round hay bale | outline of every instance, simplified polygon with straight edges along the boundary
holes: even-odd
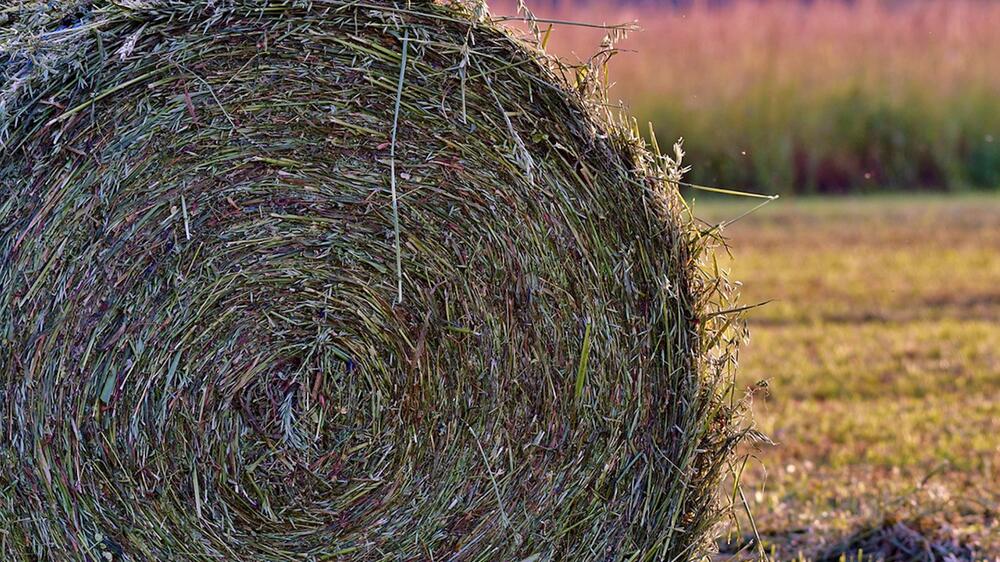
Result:
[[[463,5],[336,1],[95,0],[4,9],[0,106],[0,490],[0,550],[13,559],[156,560],[670,560],[698,558],[711,548],[711,529],[725,510],[716,493],[743,429],[731,399],[734,331],[725,282],[702,267],[710,237],[694,225],[677,193],[678,159],[648,152],[633,129],[610,120],[586,87],[570,88],[553,61]]]

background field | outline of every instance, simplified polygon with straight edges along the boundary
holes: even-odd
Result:
[[[859,530],[897,519],[924,533],[976,545],[982,557],[1000,557],[1000,487],[1000,311],[1000,197],[911,197],[782,200],[726,228],[735,258],[731,265],[735,279],[743,280],[745,303],[775,299],[751,315],[751,340],[740,360],[744,385],[767,379],[770,391],[754,400],[758,424],[778,445],[761,447],[744,481],[760,531],[784,559],[803,551],[812,556]],[[695,212],[712,222],[739,215],[746,204],[695,201]]]
[[[677,10],[666,3],[584,2],[527,2],[538,17],[606,24],[637,22],[641,30],[618,43],[621,52],[611,60],[612,101],[623,99],[642,122],[652,121],[661,140],[685,136],[694,181],[781,193],[873,191],[996,189],[1000,186],[1000,39],[1000,3],[982,0],[729,1],[702,1]],[[557,24],[553,26],[546,49],[569,59],[586,60],[599,49],[606,30]],[[516,12],[512,2],[490,2],[495,14]]]

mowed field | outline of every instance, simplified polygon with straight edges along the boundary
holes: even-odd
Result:
[[[803,553],[811,559],[856,532],[894,524],[937,541],[975,547],[978,559],[1000,559],[1000,270],[1000,197],[933,198],[900,196],[892,198],[817,199],[781,200],[725,228],[735,260],[730,263],[734,278],[743,281],[743,303],[774,300],[750,315],[751,340],[741,354],[741,380],[748,387],[760,379],[768,382],[768,391],[756,394],[753,407],[759,427],[777,443],[754,449],[743,483],[761,535],[783,560]],[[694,202],[696,214],[711,222],[733,217],[749,206],[741,200]]]

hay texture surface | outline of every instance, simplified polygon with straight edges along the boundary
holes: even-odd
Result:
[[[703,272],[709,236],[695,228],[676,192],[677,161],[643,149],[635,131],[608,118],[585,82],[569,85],[557,64],[466,6],[420,3],[123,0],[19,5],[3,9],[0,61],[0,545],[6,560],[680,560],[701,557],[723,508],[716,491],[740,432],[731,398],[732,328],[724,281]]]

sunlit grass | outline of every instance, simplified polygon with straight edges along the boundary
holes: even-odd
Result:
[[[741,355],[742,383],[748,386],[761,379],[769,381],[768,393],[755,399],[755,414],[761,429],[778,444],[760,449],[746,480],[758,523],[785,556],[812,549],[886,516],[913,517],[927,511],[981,545],[983,554],[1000,553],[1000,525],[988,507],[1000,500],[995,482],[1000,481],[1000,320],[1000,198],[957,198],[809,199],[775,203],[727,228],[735,259],[729,266],[743,283],[744,302],[776,300],[751,316],[751,341]],[[711,223],[740,214],[745,202],[695,202],[695,210]]]

